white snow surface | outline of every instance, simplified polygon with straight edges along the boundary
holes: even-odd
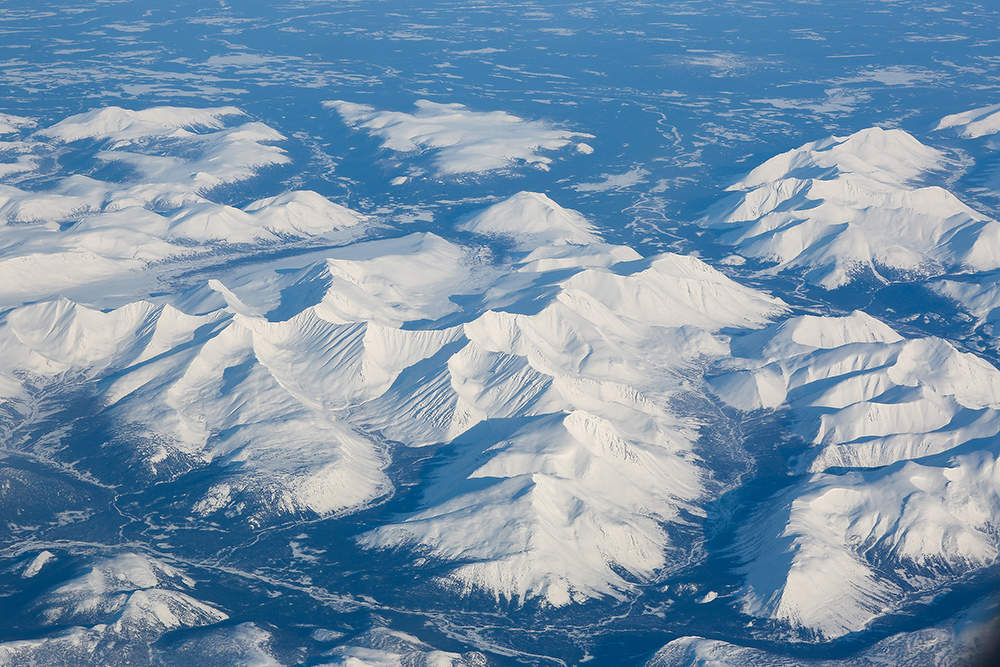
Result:
[[[945,154],[938,150],[921,144],[918,140],[903,130],[872,127],[845,137],[833,136],[809,143],[771,158],[752,170],[742,179],[730,186],[729,190],[749,190],[763,185],[774,184],[789,177],[810,178],[834,177],[846,173],[858,174],[881,182],[902,185],[916,178],[926,171],[939,168],[948,161]]]
[[[670,537],[662,525],[679,519],[680,509],[691,509],[703,492],[704,473],[691,451],[695,431],[672,412],[669,400],[683,390],[683,372],[694,359],[721,354],[725,347],[715,332],[723,326],[757,327],[784,309],[779,301],[739,286],[695,258],[665,254],[618,273],[612,268],[586,268],[550,286],[552,296],[529,314],[493,308],[464,324],[448,361],[424,371],[426,389],[407,399],[406,413],[434,420],[417,432],[410,424],[402,435],[411,440],[451,439],[457,456],[426,488],[424,509],[398,523],[377,528],[361,538],[370,547],[417,545],[436,558],[463,562],[449,576],[464,589],[482,589],[500,598],[522,601],[535,596],[555,606],[603,595],[620,597],[634,586],[618,573],[619,569],[645,580],[670,563]],[[385,413],[389,405],[380,401],[373,406]]]
[[[1000,276],[988,273],[961,277],[937,279],[928,283],[928,287],[934,292],[953,301],[976,319],[979,325],[996,322],[1000,317]]]
[[[960,136],[972,139],[995,134],[1000,132],[1000,103],[946,116],[940,120],[935,129],[936,130],[952,129],[958,132]]]
[[[467,173],[479,173],[511,168],[522,162],[541,169],[548,169],[553,160],[546,153],[570,147],[576,138],[589,138],[593,135],[560,128],[546,121],[524,119],[503,111],[475,111],[456,103],[445,104],[424,100],[416,100],[414,113],[380,110],[367,105],[332,99],[322,104],[338,113],[347,125],[380,138],[384,149],[402,153],[410,153],[427,150],[434,151],[433,165],[438,175],[449,176]]]
[[[281,667],[282,663],[273,655],[271,646],[273,638],[271,633],[252,622],[244,622],[237,625],[224,625],[209,629],[171,647],[160,657],[160,662],[196,664],[238,665],[248,667]]]
[[[865,628],[872,620],[895,610],[914,595],[935,590],[957,576],[995,563],[998,555],[997,518],[1000,514],[1000,461],[995,451],[982,451],[921,463],[912,461],[885,468],[841,474],[817,474],[799,483],[770,505],[767,512],[751,520],[744,531],[741,549],[746,558],[743,612],[782,620],[808,629],[827,639]]]
[[[36,555],[31,561],[22,571],[21,578],[31,578],[37,575],[47,563],[55,559],[55,555],[51,552],[47,550],[43,550]]]
[[[149,556],[132,553],[123,554],[98,560],[85,574],[58,587],[42,599],[43,613],[48,623],[87,622],[103,621],[107,623],[107,630],[116,634],[159,633],[176,628],[212,624],[228,618],[226,614],[214,607],[193,598],[179,589],[190,589],[194,582],[175,568]]]
[[[858,310],[847,317],[798,316],[733,342],[735,370],[712,379],[713,390],[728,403],[743,410],[779,407],[786,403],[796,412],[799,432],[817,450],[804,456],[811,471],[818,472],[833,467],[878,467],[904,460],[942,453],[974,439],[993,437],[1000,432],[1000,372],[989,363],[938,338],[903,339],[888,326]]]
[[[733,245],[740,254],[774,263],[772,271],[797,270],[808,281],[831,290],[866,274],[887,282],[898,277],[929,277],[949,271],[984,271],[1000,267],[1000,224],[963,203],[949,191],[937,186],[919,187],[915,181],[925,173],[956,165],[946,154],[922,144],[903,130],[885,130],[875,127],[844,137],[834,137],[810,143],[770,159],[728,189],[738,193],[713,208],[701,223],[720,230],[723,241]]]
[[[827,640],[853,632],[968,573],[995,564],[1000,553],[1000,370],[938,337],[908,338],[862,311],[839,317],[791,316],[781,300],[737,283],[697,258],[669,253],[649,257],[603,240],[593,221],[539,193],[520,192],[461,221],[462,244],[426,232],[359,242],[371,220],[308,190],[282,193],[237,208],[211,200],[211,189],[287,162],[279,133],[227,106],[219,109],[96,110],[39,132],[12,184],[0,184],[0,403],[23,413],[84,385],[101,389],[94,408],[114,432],[127,433],[134,474],[165,481],[178,466],[212,471],[188,500],[194,521],[238,520],[253,529],[294,516],[334,516],[367,508],[394,492],[386,470],[394,448],[438,446],[442,461],[422,487],[417,507],[356,537],[364,549],[402,549],[440,565],[443,586],[504,601],[562,606],[602,597],[621,599],[691,559],[697,520],[716,487],[696,448],[701,426],[713,417],[682,413],[684,400],[707,391],[742,411],[786,411],[803,444],[794,480],[747,519],[736,537],[742,583],[735,597],[744,613]],[[942,189],[914,185],[927,171],[949,164],[947,156],[900,131],[873,129],[808,144],[766,162],[732,187],[740,193],[710,224],[721,224],[741,254],[799,269],[824,288],[846,284],[863,267],[921,275],[999,268],[998,225]],[[46,623],[72,627],[58,636],[0,645],[0,655],[37,660],[91,654],[106,642],[219,623],[227,614],[193,596],[193,581],[172,566],[142,554],[100,559],[79,576],[50,590],[38,606]],[[501,168],[514,160],[549,164],[538,151],[564,147],[577,135],[502,114],[477,114],[457,105],[421,104],[413,116],[334,102],[344,119],[381,137],[392,151],[435,150],[442,175]],[[404,633],[379,628],[328,655],[341,664],[478,664],[478,657],[439,651]],[[129,296],[158,292],[159,271],[243,244],[256,247],[317,238],[325,243],[258,262],[220,262],[211,275],[147,300]],[[769,661],[773,656],[705,638],[680,638],[663,649],[654,664]],[[128,167],[120,180],[78,175],[46,180],[41,157],[79,140],[93,140],[92,161]],[[999,288],[987,275],[941,279],[930,285],[986,321],[992,319]],[[267,632],[239,625],[225,641],[268,665]],[[42,550],[18,568],[23,578],[36,577],[55,555]],[[497,123],[511,132],[515,154],[497,152]],[[718,605],[730,595],[709,591],[699,601]],[[458,117],[455,135],[439,128]]]
[[[543,193],[521,192],[478,213],[458,227],[463,230],[486,236],[500,237],[512,242],[518,249],[529,251],[539,246],[568,244],[585,245],[597,243],[599,239],[592,224],[576,211],[561,207]]]
[[[3,113],[0,113],[0,136],[12,134],[20,132],[27,128],[35,127],[36,121],[30,118]]]

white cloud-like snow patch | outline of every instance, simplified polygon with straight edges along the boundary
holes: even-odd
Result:
[[[24,128],[32,127],[35,125],[35,121],[29,118],[7,114],[0,113],[0,135],[5,135],[14,133]]]
[[[868,94],[859,90],[850,90],[846,88],[835,87],[825,90],[825,97],[812,99],[778,98],[767,98],[750,100],[755,103],[765,104],[778,109],[803,109],[824,115],[841,115],[851,112],[870,98]]]
[[[437,151],[433,164],[439,176],[486,172],[507,168],[522,162],[547,170],[553,160],[542,152],[559,150],[573,143],[574,138],[593,136],[557,127],[546,121],[527,120],[503,111],[480,112],[457,103],[445,104],[424,100],[417,100],[415,113],[378,110],[368,105],[335,100],[323,102],[325,107],[335,110],[350,127],[363,130],[383,140],[382,147],[396,152],[407,153],[428,150]]]
[[[621,174],[601,174],[602,180],[594,182],[581,183],[573,186],[573,189],[579,192],[603,192],[627,188],[645,181],[650,172],[642,167],[635,167]]]

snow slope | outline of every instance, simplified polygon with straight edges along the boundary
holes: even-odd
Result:
[[[648,258],[602,240],[593,223],[539,193],[521,192],[463,220],[464,245],[424,232],[283,257],[257,265],[235,266],[178,293],[104,309],[74,300],[36,298],[5,313],[0,321],[0,391],[12,414],[28,414],[39,399],[83,387],[100,387],[95,408],[133,479],[168,481],[193,470],[212,470],[189,496],[190,512],[206,520],[241,517],[252,529],[291,515],[326,515],[357,511],[393,493],[385,471],[395,447],[439,445],[442,452],[415,510],[357,536],[365,549],[410,549],[413,558],[434,558],[447,585],[518,603],[534,599],[557,607],[597,597],[621,598],[690,557],[691,519],[703,513],[712,477],[695,450],[700,425],[676,407],[700,388],[701,367],[714,364],[711,391],[739,410],[788,409],[806,446],[797,464],[804,475],[764,506],[741,533],[743,610],[830,638],[859,629],[941,580],[984,567],[996,559],[997,454],[985,445],[1000,435],[1000,371],[938,338],[908,339],[861,312],[844,317],[802,316],[771,323],[787,310],[779,300],[734,282],[698,259],[667,253]],[[257,243],[364,228],[364,218],[311,192],[286,193],[237,208],[211,202],[192,190],[179,210],[161,211],[143,194],[141,205],[111,206],[123,185],[82,176],[65,179],[34,199],[13,193],[11,215],[41,215],[38,222],[3,226],[13,304],[40,284],[24,267],[63,267],[95,283],[127,265],[140,268],[213,243]],[[909,181],[942,156],[898,133],[864,133],[781,156],[750,173],[739,186],[754,194],[781,173],[820,189],[833,183],[850,194],[890,189],[905,202],[940,193],[909,190]],[[104,126],[115,129],[113,153],[165,134],[180,142],[229,131],[206,120],[178,125],[95,115],[65,136],[105,137]],[[172,610],[182,602],[144,592],[135,603]],[[56,453],[86,471],[91,454],[69,448]],[[71,214],[82,201],[91,213]]]
[[[306,317],[271,328],[222,309],[203,316],[189,316],[169,306],[139,301],[106,313],[62,300],[25,306],[10,313],[0,331],[0,346],[4,351],[3,377],[12,379],[29,372],[36,379],[31,390],[23,388],[5,399],[30,404],[39,392],[108,378],[102,400],[104,414],[120,429],[130,429],[134,476],[143,471],[154,479],[168,477],[177,464],[204,466],[215,460],[230,468],[194,507],[195,512],[209,513],[221,510],[249,514],[254,523],[284,513],[306,510],[326,513],[365,502],[385,491],[388,483],[381,471],[384,461],[378,450],[366,439],[326,414],[313,398],[287,390],[259,357],[282,354],[282,345],[323,342],[338,327]]]
[[[111,106],[71,116],[39,132],[45,136],[52,137],[64,142],[70,142],[86,139],[100,139],[126,143],[139,139],[154,137],[186,137],[192,134],[191,130],[206,129],[217,130],[225,127],[222,118],[245,115],[240,109],[233,107],[222,107],[202,109],[179,107],[154,107],[138,110],[132,110]]]
[[[588,245],[599,241],[592,224],[576,211],[562,208],[542,193],[521,192],[478,213],[461,225],[459,229],[481,235],[502,238],[510,242],[517,250],[530,251],[540,246],[562,244]]]
[[[1000,461],[994,448],[922,462],[906,462],[879,469],[838,474],[819,473],[799,483],[768,505],[768,509],[751,521],[743,534],[741,548],[747,560],[742,601],[745,613],[783,620],[830,639],[862,628],[925,592],[935,592],[957,577],[995,563],[999,550],[996,516],[1000,516]]]
[[[188,633],[184,639],[164,646],[160,644],[153,645],[148,659],[153,664],[232,665],[246,665],[256,667],[280,667],[283,663],[276,658],[273,646],[274,638],[272,633],[253,622],[244,622],[236,625],[226,624],[211,626]]]
[[[844,137],[833,137],[808,144],[768,160],[728,189],[738,193],[711,209],[701,224],[720,230],[723,242],[734,246],[740,254],[773,263],[772,271],[797,271],[811,282],[831,290],[866,274],[888,281],[900,277],[927,277],[950,271],[985,271],[1000,267],[1000,225],[940,187],[918,187],[912,184],[925,172],[949,168],[954,163],[942,152],[922,144],[902,130],[885,130],[875,127]]]
[[[405,431],[407,439],[450,438],[454,457],[426,488],[423,510],[362,536],[362,544],[373,547],[416,545],[439,560],[463,562],[448,575],[465,589],[482,589],[499,598],[517,600],[538,597],[555,606],[606,594],[617,597],[668,564],[671,539],[662,524],[673,522],[701,496],[704,475],[691,451],[695,432],[673,413],[669,401],[684,389],[683,373],[696,358],[718,355],[725,349],[714,331],[727,326],[757,327],[784,308],[779,301],[739,286],[696,259],[667,254],[621,268],[587,267],[544,287],[545,299],[524,311],[493,307],[465,323],[447,362],[424,370],[424,384],[435,389],[407,399],[406,414],[432,416],[441,428],[435,433]],[[503,220],[504,228],[536,228],[532,221],[497,216],[498,211],[520,210],[524,199],[537,204],[539,198],[520,195],[476,218],[468,227],[491,235],[497,228],[482,221]],[[535,272],[530,261],[499,282],[520,282],[522,272]],[[393,409],[380,400],[372,405],[381,415]],[[556,220],[577,220],[565,211]]]
[[[810,470],[818,471],[833,467],[876,467],[946,451],[974,439],[991,437],[1000,432],[1000,393],[1000,370],[974,355],[957,351],[949,342],[934,338],[904,340],[889,327],[859,311],[843,318],[806,316],[790,319],[757,334],[734,341],[735,366],[745,366],[712,379],[714,390],[730,404],[744,410],[778,407],[786,403],[795,411],[799,433],[816,447],[817,453],[807,456]],[[744,355],[753,361],[740,361]]]
[[[22,131],[26,128],[34,127],[36,123],[33,119],[4,113],[0,113],[0,136],[13,134]]]
[[[994,273],[984,273],[965,277],[943,278],[928,282],[928,286],[932,291],[953,301],[976,319],[979,325],[996,322],[1000,317],[1000,278]]]
[[[347,667],[393,667],[397,665],[411,665],[425,667],[479,667],[487,664],[486,657],[476,651],[462,654],[437,650],[412,635],[382,627],[377,627],[352,640],[349,644],[335,648],[327,654],[336,660],[335,664]]]

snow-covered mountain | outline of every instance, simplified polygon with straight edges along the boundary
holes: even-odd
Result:
[[[425,665],[429,667],[479,667],[486,664],[486,657],[476,651],[463,654],[438,650],[409,634],[383,627],[376,627],[346,645],[332,649],[327,654],[340,664],[361,667],[367,665]]]
[[[724,348],[715,333],[722,327],[756,326],[782,310],[781,302],[739,286],[694,258],[665,255],[621,268],[587,268],[545,287],[546,299],[516,309],[491,309],[464,325],[460,349],[439,372],[448,379],[451,422],[446,437],[454,437],[455,460],[440,470],[425,492],[425,509],[361,538],[370,546],[423,545],[434,557],[468,562],[449,574],[465,586],[484,588],[502,598],[520,599],[538,595],[556,606],[598,595],[618,595],[632,586],[618,571],[643,581],[671,562],[670,538],[661,525],[677,521],[703,493],[704,472],[691,449],[695,431],[672,410],[670,401],[685,391],[685,375],[693,361],[718,355]],[[511,278],[522,280],[517,268]]]
[[[842,667],[853,666],[872,667],[896,663],[901,655],[914,664],[930,664],[954,667],[974,663],[985,650],[989,650],[993,641],[989,628],[983,626],[983,618],[996,611],[988,606],[977,606],[939,624],[916,631],[892,634],[848,658],[832,659],[794,657],[760,647],[695,636],[685,636],[672,640],[660,649],[647,664],[648,667],[707,667],[719,665],[752,665],[760,667]]]
[[[264,168],[289,163],[284,150],[273,144],[285,137],[261,122],[227,123],[244,115],[232,106],[213,109],[158,107],[135,111],[111,107],[73,116],[25,137],[17,185],[0,184],[0,291],[0,300],[9,305],[63,295],[104,307],[106,302],[93,302],[93,294],[112,293],[122,304],[130,291],[136,298],[158,290],[149,265],[173,258],[212,254],[220,247],[273,244],[277,241],[336,236],[341,243],[364,234],[366,218],[313,192],[295,191],[255,201],[241,209],[215,202],[206,196],[213,188],[248,179]],[[122,173],[107,181],[82,173],[61,173],[54,178],[42,167],[71,149],[88,155],[80,171],[119,169]]]
[[[191,315],[172,305],[138,301],[105,313],[62,299],[12,310],[1,329],[10,403],[25,413],[52,384],[99,384],[101,412],[117,429],[132,432],[131,465],[160,480],[189,469],[213,464],[221,473],[191,506],[196,515],[247,515],[254,524],[301,511],[323,514],[355,509],[391,492],[384,470],[392,442],[412,446],[447,442],[457,458],[426,488],[422,510],[360,537],[366,547],[416,546],[440,559],[460,562],[448,577],[507,599],[541,598],[557,606],[599,595],[619,596],[672,561],[668,525],[695,508],[710,472],[700,467],[692,446],[698,429],[678,416],[670,403],[690,388],[687,378],[696,362],[727,352],[720,329],[758,327],[785,310],[781,301],[737,284],[697,259],[670,254],[643,259],[629,249],[602,244],[583,217],[538,194],[522,193],[487,209],[466,223],[466,230],[487,235],[524,233],[507,261],[492,262],[476,247],[462,247],[426,233],[326,250],[280,268],[257,269],[213,282],[178,301]],[[29,391],[16,379],[28,372],[35,379]]]
[[[991,437],[1000,432],[1000,370],[974,355],[957,351],[949,342],[936,338],[904,339],[880,321],[858,311],[842,318],[807,316],[793,318],[734,342],[735,366],[748,366],[712,379],[715,390],[727,403],[744,410],[779,407],[787,402],[795,411],[801,435],[816,447],[815,456],[807,456],[809,470],[819,471],[834,467],[881,467],[902,460],[938,454],[973,439]],[[754,360],[743,362],[744,355]]]
[[[1000,554],[1000,369],[960,336],[919,334],[914,323],[875,316],[767,291],[781,271],[831,289],[862,275],[913,281],[959,303],[982,324],[996,320],[1000,225],[928,180],[965,164],[901,130],[872,129],[806,144],[754,168],[701,223],[721,234],[710,242],[763,262],[721,261],[725,273],[698,257],[612,242],[602,222],[535,191],[467,201],[448,223],[358,201],[366,216],[310,190],[278,187],[234,200],[224,189],[290,164],[282,134],[233,107],[98,109],[38,129],[31,119],[0,115],[0,133],[15,138],[19,158],[0,167],[0,431],[5,442],[0,501],[6,521],[1,586],[20,614],[0,641],[0,662],[94,662],[117,651],[139,662],[199,661],[276,663],[326,659],[344,664],[486,664],[484,653],[527,662],[547,657],[504,636],[523,637],[521,625],[565,623],[573,643],[603,624],[617,629],[665,623],[652,664],[721,662],[791,664],[776,644],[859,641],[858,660],[938,654],[964,642],[944,627],[887,635],[880,629],[956,587],[989,575]],[[448,146],[436,135],[410,144],[471,160],[496,131],[472,115],[470,132]],[[315,614],[297,635],[245,612],[248,601],[273,609],[301,604]],[[978,109],[941,125],[980,128],[989,111]],[[364,128],[395,121],[366,106]],[[407,117],[378,136],[416,132]],[[679,638],[671,614],[697,623]],[[737,636],[711,639],[717,619]]]
[[[995,134],[1000,132],[1000,103],[946,116],[940,120],[935,129],[939,131],[944,130],[950,130],[956,132],[963,137],[973,139]]]
[[[943,134],[956,133],[965,141],[965,145],[979,143],[985,154],[982,158],[986,167],[974,166],[971,190],[989,202],[995,202],[1000,195],[1000,174],[995,163],[995,158],[1000,147],[997,136],[1000,131],[1000,105],[990,105],[984,107],[946,116],[938,124],[935,129]],[[927,286],[933,292],[948,299],[974,318],[976,327],[985,331],[989,339],[996,340],[995,324],[1000,306],[1000,278],[996,272],[981,272],[964,275],[950,275],[929,282]]]
[[[989,449],[920,462],[907,461],[885,468],[813,475],[773,500],[766,511],[750,520],[739,545],[746,558],[742,600],[744,613],[780,620],[814,632],[821,638],[831,638],[862,629],[871,622],[919,599],[922,594],[937,593],[961,576],[996,563],[998,550],[996,518],[1000,509],[997,454]]]
[[[738,546],[744,560],[743,610],[748,614],[783,620],[829,638],[855,631],[926,592],[938,590],[956,576],[994,564],[1000,551],[996,519],[1000,514],[1000,452],[996,445],[1000,431],[1000,372],[991,364],[936,338],[905,339],[884,324],[860,311],[844,317],[799,316],[734,340],[732,365],[739,367],[713,379],[713,387],[725,401],[743,410],[780,408],[789,412],[808,448],[801,453],[799,466],[810,473],[761,506],[741,531]]]
[[[958,163],[942,151],[924,145],[903,130],[873,127],[845,137],[832,137],[810,143],[767,160],[729,188],[734,194],[714,207],[700,223],[720,232],[722,241],[733,246],[740,254],[772,264],[771,271],[795,271],[809,281],[830,290],[862,277],[885,280],[922,278],[957,271],[987,271],[1000,267],[1000,224],[965,204],[949,191],[939,186],[918,186],[919,179],[930,171],[959,169]]]
[[[55,586],[35,603],[30,612],[39,618],[41,627],[58,628],[63,631],[41,638],[0,643],[0,660],[8,664],[66,664],[105,660],[143,660],[150,644],[169,631],[217,624],[229,618],[225,612],[189,595],[195,582],[181,571],[152,557],[126,552],[111,557],[97,558],[79,574]],[[54,558],[50,552],[44,551],[34,557],[24,571],[24,576],[37,576],[47,560]]]

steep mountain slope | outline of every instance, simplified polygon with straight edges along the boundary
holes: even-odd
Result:
[[[517,249],[529,251],[539,246],[571,244],[582,245],[600,242],[593,225],[577,212],[560,207],[543,193],[521,192],[478,213],[458,228],[481,235],[504,238],[514,244]]]
[[[970,440],[993,436],[1000,431],[1000,372],[989,363],[970,354],[958,352],[949,342],[934,338],[904,340],[887,326],[860,311],[843,318],[805,316],[794,318],[734,342],[735,364],[748,367],[712,379],[714,390],[729,403],[744,410],[777,407],[787,402],[795,410],[801,435],[818,448],[816,454],[807,457],[809,470],[818,471],[833,467],[879,467],[898,461],[943,452]],[[740,361],[744,355],[753,361]]]
[[[938,592],[956,578],[997,562],[998,549],[996,516],[1000,516],[1000,467],[997,452],[988,450],[919,463],[907,462],[880,469],[839,474],[817,474],[800,483],[768,505],[767,511],[751,520],[739,546],[746,556],[743,610],[749,614],[783,620],[816,633],[821,638],[831,638],[864,628],[874,619],[897,610],[922,594]]]
[[[86,139],[108,139],[126,144],[135,140],[153,137],[187,137],[192,135],[192,130],[205,129],[217,130],[223,128],[225,118],[245,116],[241,110],[232,106],[202,109],[179,107],[153,107],[137,110],[132,110],[111,106],[71,116],[40,132],[45,136],[56,138],[66,143]]]
[[[694,434],[671,410],[671,398],[684,390],[684,370],[697,357],[718,355],[724,348],[711,332],[725,326],[755,326],[780,309],[779,303],[740,287],[697,260],[667,254],[641,264],[625,275],[606,269],[586,269],[558,285],[556,297],[536,312],[522,314],[491,310],[464,326],[465,347],[448,361],[449,380],[457,395],[456,415],[463,418],[461,429],[476,426],[452,443],[458,459],[441,470],[426,494],[427,509],[363,538],[369,546],[422,543],[432,555],[450,560],[473,561],[451,573],[461,583],[513,599],[539,595],[554,604],[628,590],[632,585],[615,572],[615,566],[643,580],[665,565],[669,538],[659,524],[674,521],[701,495],[703,476],[691,451]]]
[[[985,271],[1000,267],[1000,225],[940,187],[915,187],[914,181],[928,171],[955,167],[946,154],[923,145],[905,131],[870,128],[846,137],[830,137],[771,158],[728,189],[738,192],[712,209],[701,223],[720,231],[723,242],[733,245],[739,253],[773,263],[772,271],[800,271],[807,281],[829,289],[839,287],[864,274],[886,280],[932,276],[949,271]]]
[[[348,645],[335,648],[327,654],[346,667],[410,665],[425,667],[480,667],[487,664],[486,657],[476,651],[462,654],[437,650],[409,634],[382,627],[371,630],[360,637],[353,639]]]
[[[499,598],[520,599],[539,596],[555,606],[599,595],[619,595],[633,586],[617,570],[641,581],[665,565],[670,538],[660,524],[677,521],[701,494],[703,473],[691,451],[694,431],[679,420],[670,407],[671,398],[684,390],[684,372],[693,359],[720,354],[722,342],[711,333],[725,326],[757,326],[782,310],[779,302],[739,286],[696,259],[669,254],[616,268],[589,267],[545,286],[545,272],[531,279],[545,299],[531,298],[525,306],[491,308],[463,325],[460,346],[445,364],[425,370],[424,385],[444,388],[410,400],[405,415],[432,415],[441,426],[435,437],[452,439],[455,460],[443,466],[425,492],[424,510],[362,537],[363,544],[376,547],[417,544],[437,558],[465,562],[449,574],[464,587],[485,589]],[[538,229],[539,220],[500,217],[508,211],[522,211],[524,195],[476,218],[468,227],[489,234],[499,229]],[[542,230],[558,245],[568,245],[579,232],[579,226],[560,224],[575,217],[559,211]],[[497,284],[519,283],[536,268],[536,249]],[[375,414],[390,413],[391,403],[374,402]],[[429,436],[408,430],[404,436],[417,442]],[[506,302],[495,287],[486,294]],[[553,206],[535,197],[527,201]]]
[[[268,623],[234,622],[227,611],[196,596],[205,595],[206,581],[194,579],[191,571],[148,554],[134,551],[92,552],[91,547],[78,551],[64,544],[54,552],[26,549],[12,559],[33,595],[9,614],[4,630],[30,628],[29,639],[0,640],[0,663],[15,665],[29,664],[64,665],[120,663],[137,665],[188,664],[207,665],[241,664],[266,666],[288,664],[301,648],[288,649],[275,635],[276,628]],[[457,653],[440,650],[409,634],[389,627],[383,618],[373,626],[346,637],[344,632],[316,628],[308,639],[317,655],[339,664],[487,665],[486,657],[476,652]]]
[[[0,435],[5,440],[0,497],[8,542],[1,586],[21,618],[0,649],[0,662],[94,662],[119,651],[136,662],[276,662],[317,655],[346,663],[482,664],[483,656],[462,650],[539,632],[530,623],[582,618],[564,635],[586,652],[592,615],[611,633],[697,602],[687,633],[712,635],[715,611],[735,601],[724,627],[748,622],[732,643],[684,636],[660,650],[653,664],[705,660],[784,663],[740,641],[860,641],[956,584],[983,575],[1000,557],[1000,370],[943,338],[906,336],[861,311],[845,316],[796,315],[779,298],[736,282],[696,257],[665,253],[649,256],[604,240],[595,222],[539,193],[522,192],[446,226],[384,227],[374,241],[372,220],[310,191],[294,191],[227,206],[216,189],[288,163],[279,133],[232,108],[168,108],[90,111],[34,133],[30,120],[0,116],[0,131],[18,135],[20,158],[0,168],[0,249]],[[704,220],[740,251],[826,287],[842,286],[865,271],[883,279],[946,275],[924,284],[964,304],[984,324],[996,319],[999,226],[940,188],[917,187],[929,173],[956,163],[901,131],[876,129],[808,144],[766,162],[731,188],[739,192]],[[288,631],[236,610],[247,600],[330,612]],[[858,660],[923,650],[905,642],[946,642],[933,634],[903,634]],[[454,650],[432,648],[414,619],[432,624]],[[991,117],[969,113],[951,123],[958,129]],[[76,174],[50,171],[62,159]]]
[[[969,189],[984,199],[988,205],[1000,196],[1000,174],[996,162],[997,151],[1000,147],[998,136],[1000,132],[1000,105],[990,105],[984,107],[946,116],[937,125],[936,130],[950,130],[966,140],[982,140],[971,144],[981,150],[970,179]],[[996,323],[1000,305],[1000,278],[996,271],[962,276],[950,276],[932,281],[927,285],[931,290],[953,301],[963,310],[975,318],[977,327],[982,327],[990,339],[996,339]]]
[[[102,413],[112,424],[111,438],[124,429],[131,432],[128,457],[132,459],[133,476],[141,470],[154,479],[171,477],[176,471],[222,459],[236,474],[213,485],[194,509],[203,513],[224,509],[256,516],[255,523],[269,516],[306,509],[326,513],[361,503],[387,490],[388,482],[381,471],[385,461],[375,445],[323,413],[322,405],[286,389],[257,355],[259,345],[269,352],[291,332],[306,341],[336,336],[337,326],[304,317],[283,328],[256,334],[254,322],[222,310],[203,316],[188,316],[169,306],[138,302],[104,314],[64,300],[28,306],[12,312],[0,332],[5,352],[5,376],[12,379],[29,372],[35,379],[30,390],[23,387],[5,399],[29,407],[39,394],[103,380]]]
[[[812,472],[764,504],[742,530],[737,546],[744,558],[743,608],[746,613],[786,621],[828,638],[857,630],[924,592],[938,590],[954,577],[995,563],[999,548],[996,519],[1000,512],[1000,453],[995,445],[1000,428],[1000,372],[990,364],[939,339],[904,339],[885,325],[859,311],[844,318],[801,316],[733,341],[734,364],[748,367],[715,377],[712,384],[723,399],[744,410],[779,407],[789,410],[802,436],[812,445],[800,457],[800,466]]]
[[[932,292],[953,302],[958,309],[971,318],[975,328],[985,334],[995,348],[998,334],[997,324],[1000,319],[1000,275],[995,271],[961,276],[956,276],[929,281],[926,286]]]

